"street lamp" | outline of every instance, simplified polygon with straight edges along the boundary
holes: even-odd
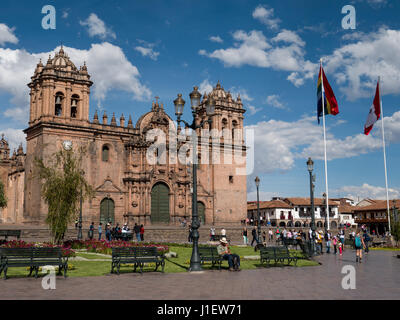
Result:
[[[206,105],[206,113],[208,117],[208,120],[202,120],[200,124],[196,126],[196,117],[198,108],[199,108],[201,96],[197,86],[195,86],[193,91],[189,95],[191,102],[192,113],[193,119],[192,124],[187,123],[186,121],[181,119],[185,103],[184,99],[182,98],[182,94],[178,94],[178,97],[173,102],[175,106],[175,114],[177,117],[178,127],[181,121],[185,124],[185,126],[192,129],[193,157],[193,161],[192,168],[193,166],[192,180],[193,187],[192,204],[192,221],[193,247],[189,271],[202,271],[198,246],[199,234],[198,229],[200,226],[197,207],[197,140],[196,129],[203,128],[203,126],[207,121],[209,129],[211,128],[212,120],[215,110],[215,103],[211,96],[208,97]]]
[[[315,253],[315,240],[316,236],[315,231],[315,219],[314,198],[314,187],[315,175],[312,174],[313,170],[313,167],[314,163],[311,158],[308,158],[307,164],[308,172],[309,170],[310,182],[310,191],[311,211],[311,221],[312,239],[310,239],[311,243],[311,255],[312,257]]]
[[[260,217],[259,200],[259,190],[260,180],[258,176],[255,178],[255,182],[257,190],[257,205],[258,223],[258,235],[257,244],[255,248],[256,251],[257,247],[261,246],[260,242],[261,236],[261,230]]]

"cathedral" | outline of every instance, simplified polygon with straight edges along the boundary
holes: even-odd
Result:
[[[30,110],[28,127],[23,131],[26,135],[26,154],[21,145],[12,155],[6,138],[3,134],[0,143],[0,178],[4,185],[7,198],[7,207],[0,210],[0,223],[35,224],[44,224],[47,214],[47,207],[41,195],[41,184],[35,174],[34,158],[41,158],[45,161],[62,148],[76,150],[81,147],[85,147],[86,153],[82,164],[85,178],[95,191],[94,197],[83,202],[83,224],[106,222],[153,224],[177,224],[184,219],[191,220],[192,194],[192,166],[171,159],[169,155],[171,141],[166,141],[166,162],[149,162],[147,155],[150,144],[145,135],[152,129],[159,129],[166,133],[188,131],[188,128],[180,128],[165,111],[163,106],[156,98],[148,112],[141,116],[134,125],[131,115],[127,121],[122,113],[118,122],[113,112],[110,122],[105,111],[102,116],[95,112],[93,119],[89,119],[89,107],[90,89],[92,85],[86,64],[78,69],[62,48],[44,64],[39,61],[28,85],[30,89]],[[237,174],[238,169],[245,169],[246,163],[225,162],[215,163],[202,163],[200,155],[197,173],[197,205],[201,222],[208,224],[237,224],[247,216],[246,189],[246,174]],[[203,96],[195,113],[195,122],[208,121],[205,109],[208,98],[214,100],[215,112],[212,118],[211,129],[230,131],[242,129],[245,110],[239,95],[236,100],[218,83],[211,92]],[[246,156],[246,148],[242,142],[236,145],[237,140],[221,137],[223,147],[230,143],[233,148],[239,148],[242,155]],[[210,148],[211,143],[198,145],[199,155],[202,148]]]

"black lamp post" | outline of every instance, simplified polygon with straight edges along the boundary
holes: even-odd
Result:
[[[193,171],[192,175],[193,181],[192,210],[192,221],[193,247],[189,271],[202,271],[199,254],[198,247],[199,234],[198,229],[200,226],[197,207],[197,140],[196,129],[202,128],[207,121],[210,129],[212,122],[212,117],[214,114],[215,108],[214,101],[211,96],[208,99],[206,106],[206,113],[208,117],[208,120],[203,121],[198,125],[196,125],[196,112],[200,104],[201,95],[196,85],[190,95],[193,120],[191,125],[186,122],[187,121],[181,119],[185,102],[182,97],[182,94],[178,94],[178,98],[174,100],[175,109],[175,113],[177,117],[178,127],[181,121],[185,124],[185,126],[192,129],[193,157]]]
[[[314,163],[310,157],[307,162],[307,167],[309,172],[310,180],[310,192],[311,212],[311,227],[310,225],[312,232],[312,239],[310,239],[311,243],[311,255],[313,256],[315,253],[315,240],[316,236],[315,231],[315,219],[314,198],[314,187],[315,175],[312,174],[313,170],[313,167]]]
[[[257,205],[258,223],[258,235],[257,244],[256,248],[262,244],[260,244],[261,234],[261,228],[260,217],[259,200],[259,190],[260,180],[258,176],[255,178],[255,182],[257,190]]]

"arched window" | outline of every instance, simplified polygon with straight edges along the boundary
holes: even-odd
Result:
[[[78,95],[74,94],[71,99],[71,118],[77,118],[78,107],[79,97]]]
[[[64,97],[63,93],[59,92],[57,92],[55,98],[55,116],[61,116],[62,114],[62,106]]]
[[[106,145],[105,144],[102,148],[102,161],[107,162],[109,161],[109,147]]]
[[[222,119],[222,129],[227,129],[227,123],[228,125],[227,119],[223,118],[225,119]]]
[[[235,137],[234,132],[236,131],[234,130],[238,128],[238,124],[236,120],[233,120],[232,123],[232,139],[236,138]]]

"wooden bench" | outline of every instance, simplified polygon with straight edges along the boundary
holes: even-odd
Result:
[[[66,277],[68,266],[68,257],[62,257],[62,249],[58,247],[52,248],[41,248],[32,247],[28,248],[0,248],[0,276],[2,271],[4,274],[4,279],[7,279],[7,271],[9,267],[30,267],[29,277],[34,270],[36,279],[38,276],[39,267],[50,265],[59,267],[59,275],[64,270],[64,277]]]
[[[270,261],[274,261],[275,265],[279,262],[284,263],[285,260],[287,260],[289,266],[292,261],[294,261],[295,265],[297,265],[297,257],[291,254],[287,248],[288,247],[262,247],[264,248],[260,248],[260,261],[262,265],[265,261],[268,266],[270,262]]]
[[[212,267],[214,267],[214,265],[218,265],[220,271],[223,259],[218,253],[217,247],[213,246],[210,247],[200,247],[198,248],[200,257],[200,263],[204,265],[204,262],[210,262],[212,263]]]
[[[6,241],[9,236],[13,236],[17,238],[18,239],[20,239],[21,234],[21,230],[0,230],[0,235],[1,237],[5,237],[5,239]]]
[[[156,267],[154,271],[158,271],[157,270],[160,265],[162,268],[162,272],[164,272],[165,261],[164,260],[164,255],[159,253],[156,247],[127,247],[123,248],[117,247],[113,247],[112,252],[111,273],[114,273],[114,268],[116,268],[117,274],[120,274],[120,268],[122,264],[134,264],[134,272],[136,272],[136,268],[139,266],[141,274],[143,271],[144,263],[155,263]]]

